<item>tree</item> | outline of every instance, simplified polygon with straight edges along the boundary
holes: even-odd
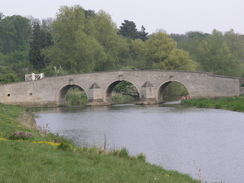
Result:
[[[196,61],[197,61],[198,55],[197,49],[201,41],[205,40],[209,34],[204,33],[200,32],[187,32],[186,34],[180,35],[176,34],[172,34],[170,35],[177,43],[177,48],[185,50],[189,52],[190,56],[190,58]]]
[[[203,70],[208,72],[212,72],[215,74],[223,75],[227,75],[240,76],[241,72],[241,67],[240,62],[234,55],[231,51],[222,33],[216,30],[213,30],[212,34],[208,36],[205,40],[201,42],[197,50],[199,55],[198,60],[199,64],[200,63]]]
[[[147,31],[144,30],[146,30],[144,26],[142,26],[141,29],[141,31],[137,33],[139,34],[138,37],[140,39],[143,41],[146,41],[148,39],[147,35],[149,34],[145,32]]]
[[[90,13],[88,17],[85,11],[82,7],[78,6],[70,7],[65,6],[60,9],[56,19],[52,25],[54,41],[54,44],[55,45],[44,51],[44,55],[51,60],[53,66],[60,66],[71,73],[86,72],[91,72],[94,68],[96,59],[105,57],[102,55],[103,51],[97,40],[94,38],[95,30],[95,26],[93,23],[94,15]]]
[[[70,73],[88,72],[102,70],[114,69],[120,61],[120,56],[126,51],[127,47],[126,41],[117,35],[117,30],[115,24],[111,21],[111,17],[109,15],[102,11],[95,13],[91,11],[84,10],[81,6],[67,7],[66,6],[61,8],[57,15],[57,19],[53,22],[52,27],[54,40],[54,44],[55,45],[44,51],[45,56],[51,60],[53,66],[61,66],[62,68]]]
[[[166,33],[160,32],[158,32],[151,35],[150,35],[149,39],[144,42],[143,41],[138,39],[133,41],[132,42],[131,50],[132,56],[132,58],[136,60],[138,64],[139,63],[143,63],[144,67],[138,67],[140,68],[149,69],[154,68],[152,69],[179,70],[196,70],[198,66],[198,64],[189,58],[189,53],[181,49],[177,49],[176,46],[176,42],[174,42]]]
[[[147,56],[148,48],[146,43],[140,39],[136,39],[131,42],[131,50],[130,52],[132,57],[132,61],[130,63],[133,67],[143,69],[150,69],[151,67],[151,63],[150,65],[148,61],[147,63]]]
[[[152,34],[148,40],[146,42],[148,49],[148,57],[149,61],[152,61],[152,66],[153,68],[157,68],[169,70],[196,70],[198,65],[198,64],[190,59],[189,56],[188,52],[185,51],[181,49],[176,49],[176,44],[167,34],[162,32],[157,32],[159,33]]]
[[[42,49],[52,45],[52,37],[50,33],[46,31],[41,29],[39,24],[37,21],[33,26],[33,33],[32,40],[30,43],[29,60],[32,67],[34,69],[38,71],[40,71],[45,68],[46,65],[43,54],[42,53]]]
[[[136,24],[132,21],[124,20],[124,24],[123,22],[121,27],[120,25],[120,28],[118,32],[118,34],[130,39],[134,40],[136,39],[140,39],[144,41],[147,39],[147,35],[149,34],[144,31],[146,30],[144,26],[141,27],[141,31],[138,31],[136,28]]]
[[[132,21],[124,20],[124,24],[123,22],[121,27],[120,25],[120,30],[118,31],[118,35],[119,34],[130,39],[134,39],[138,38],[138,33],[136,28],[136,24]]]
[[[3,12],[2,14],[0,11],[0,22],[4,17]]]
[[[232,30],[225,33],[215,30],[213,30],[211,34],[209,34],[198,32],[189,32],[185,35],[171,35],[172,38],[177,41],[179,47],[189,52],[191,58],[200,64],[199,69],[203,71],[210,72],[217,74],[224,75],[241,76],[244,74],[242,70],[243,70],[244,66],[244,46],[243,35],[238,35]]]
[[[244,76],[244,36],[240,34],[235,33],[234,30],[230,30],[224,34],[224,38],[231,52],[238,61],[240,63],[240,67],[242,71],[241,76]]]
[[[29,64],[28,59],[28,51],[14,51],[4,56],[4,59],[2,65],[4,68],[4,73],[15,73],[19,80],[23,80],[24,79],[24,75],[27,69]]]
[[[104,59],[99,59],[96,63],[95,71],[96,70],[109,70],[118,68],[119,64],[123,63],[123,59],[126,59],[126,55],[129,51],[129,46],[125,39],[121,36],[117,35],[117,29],[116,25],[112,20],[110,15],[103,11],[99,11],[96,16],[94,24],[96,25],[96,30],[95,39],[102,45],[104,52]]]
[[[1,74],[0,77],[0,83],[3,84],[14,82],[18,81],[18,80],[17,76],[13,73],[9,73],[5,74]]]
[[[3,54],[7,54],[13,51],[24,51],[28,49],[29,47],[29,43],[31,35],[31,28],[28,19],[20,16],[15,15],[8,17],[8,16],[0,20],[0,40],[1,47],[0,45],[1,50],[0,50]]]
[[[31,33],[31,27],[29,23],[29,20],[23,17],[19,16],[4,17],[1,13],[0,24],[0,57],[1,55],[0,62],[0,73],[3,74],[7,74],[12,73],[16,77],[12,77],[12,78],[16,78],[11,80],[11,74],[9,75],[4,75],[3,77],[5,78],[6,82],[15,81],[17,76],[19,80],[23,80],[24,76],[23,76],[28,66],[28,56],[29,44]]]
[[[54,20],[53,18],[46,18],[48,19],[44,19],[41,21],[41,25],[40,26],[41,30],[44,30],[46,32],[51,33],[52,29],[51,30],[51,26]]]

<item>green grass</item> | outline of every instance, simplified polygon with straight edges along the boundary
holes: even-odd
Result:
[[[87,97],[85,92],[80,90],[80,88],[78,88],[74,87],[76,88],[71,88],[68,92],[66,96],[67,105],[71,106],[80,105],[86,105],[88,101]]]
[[[82,182],[86,183],[95,182],[101,183],[105,182],[112,183],[131,183],[153,182],[176,183],[197,183],[198,181],[194,180],[187,175],[184,175],[174,171],[168,171],[158,166],[149,164],[145,162],[145,155],[141,154],[134,156],[130,156],[128,151],[124,148],[120,150],[115,150],[111,152],[107,152],[101,149],[84,147],[80,148],[75,146],[70,142],[58,136],[51,134],[41,133],[34,128],[28,128],[20,124],[29,125],[26,120],[26,116],[31,114],[24,108],[17,106],[9,106],[0,104],[0,183],[25,183],[32,182],[39,183],[47,182],[58,183],[62,182],[73,183],[78,183]],[[9,137],[16,131],[27,131],[32,133],[34,137],[28,140],[9,140]]]
[[[123,95],[119,93],[113,92],[112,97],[112,101],[117,104],[127,104],[134,103],[138,100],[132,96],[128,95]]]
[[[240,112],[244,112],[244,95],[240,95],[242,96],[234,97],[225,97],[217,99],[205,99],[207,98],[194,99],[186,100],[181,102],[182,105],[193,106],[195,106],[201,108],[207,108],[222,109],[236,111]]]

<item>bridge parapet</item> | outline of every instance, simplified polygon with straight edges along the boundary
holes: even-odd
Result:
[[[88,105],[107,105],[111,103],[110,99],[112,90],[115,85],[122,81],[127,81],[133,84],[136,88],[139,94],[139,100],[138,104],[153,104],[163,102],[163,92],[165,87],[171,82],[178,82],[184,85],[187,89],[191,98],[205,97],[209,98],[231,96],[239,96],[240,94],[244,94],[244,87],[241,87],[241,79],[232,77],[220,76],[216,76],[208,73],[200,72],[173,71],[153,70],[133,71],[115,71],[105,72],[89,73],[51,77],[47,77],[40,80],[30,81],[0,85],[0,103],[15,104],[31,106],[62,106],[66,104],[65,98],[68,90],[74,85],[81,87],[87,95],[88,101]]]

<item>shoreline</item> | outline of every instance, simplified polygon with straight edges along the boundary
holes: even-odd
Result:
[[[200,181],[193,180],[189,175],[182,174],[175,171],[168,171],[159,166],[153,165],[145,161],[146,157],[142,154],[135,156],[131,156],[128,151],[124,148],[110,152],[97,148],[78,147],[68,140],[53,134],[43,133],[34,128],[33,122],[34,116],[28,109],[20,106],[13,106],[0,104],[0,109],[1,113],[0,118],[0,122],[2,127],[0,130],[0,145],[5,148],[0,148],[0,153],[2,157],[0,160],[0,169],[4,168],[5,171],[0,171],[0,182],[63,182],[61,181],[76,182],[151,182],[155,181],[162,182],[176,182],[196,183]],[[26,131],[33,134],[34,137],[27,140],[10,140],[9,137],[16,131]]]
[[[181,105],[188,106],[193,106],[199,108],[206,108],[221,109],[234,111],[239,112],[244,112],[244,95],[240,95],[242,96],[230,97],[226,97],[213,99],[201,98],[197,99],[193,99],[185,100],[181,102]]]

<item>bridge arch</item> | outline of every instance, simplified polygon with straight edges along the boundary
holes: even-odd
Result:
[[[75,86],[76,87],[78,87],[82,89],[85,93],[88,98],[87,91],[85,91],[84,87],[81,86],[77,84],[67,84],[65,85],[64,85],[61,87],[60,88],[58,91],[56,96],[57,106],[66,106],[66,96],[68,92],[70,89],[71,88]]]
[[[112,92],[116,85],[120,83],[121,82],[125,81],[131,83],[136,89],[140,99],[141,97],[141,93],[139,88],[136,84],[129,80],[125,79],[121,80],[115,80],[111,82],[106,86],[104,94],[104,101],[108,103],[115,103],[112,100]]]
[[[156,99],[157,99],[157,103],[161,103],[164,102],[163,94],[166,87],[170,84],[174,82],[178,83],[185,87],[188,93],[189,97],[191,96],[190,91],[188,88],[189,88],[185,83],[180,81],[174,80],[169,80],[165,82],[160,85],[157,90],[157,94]]]

